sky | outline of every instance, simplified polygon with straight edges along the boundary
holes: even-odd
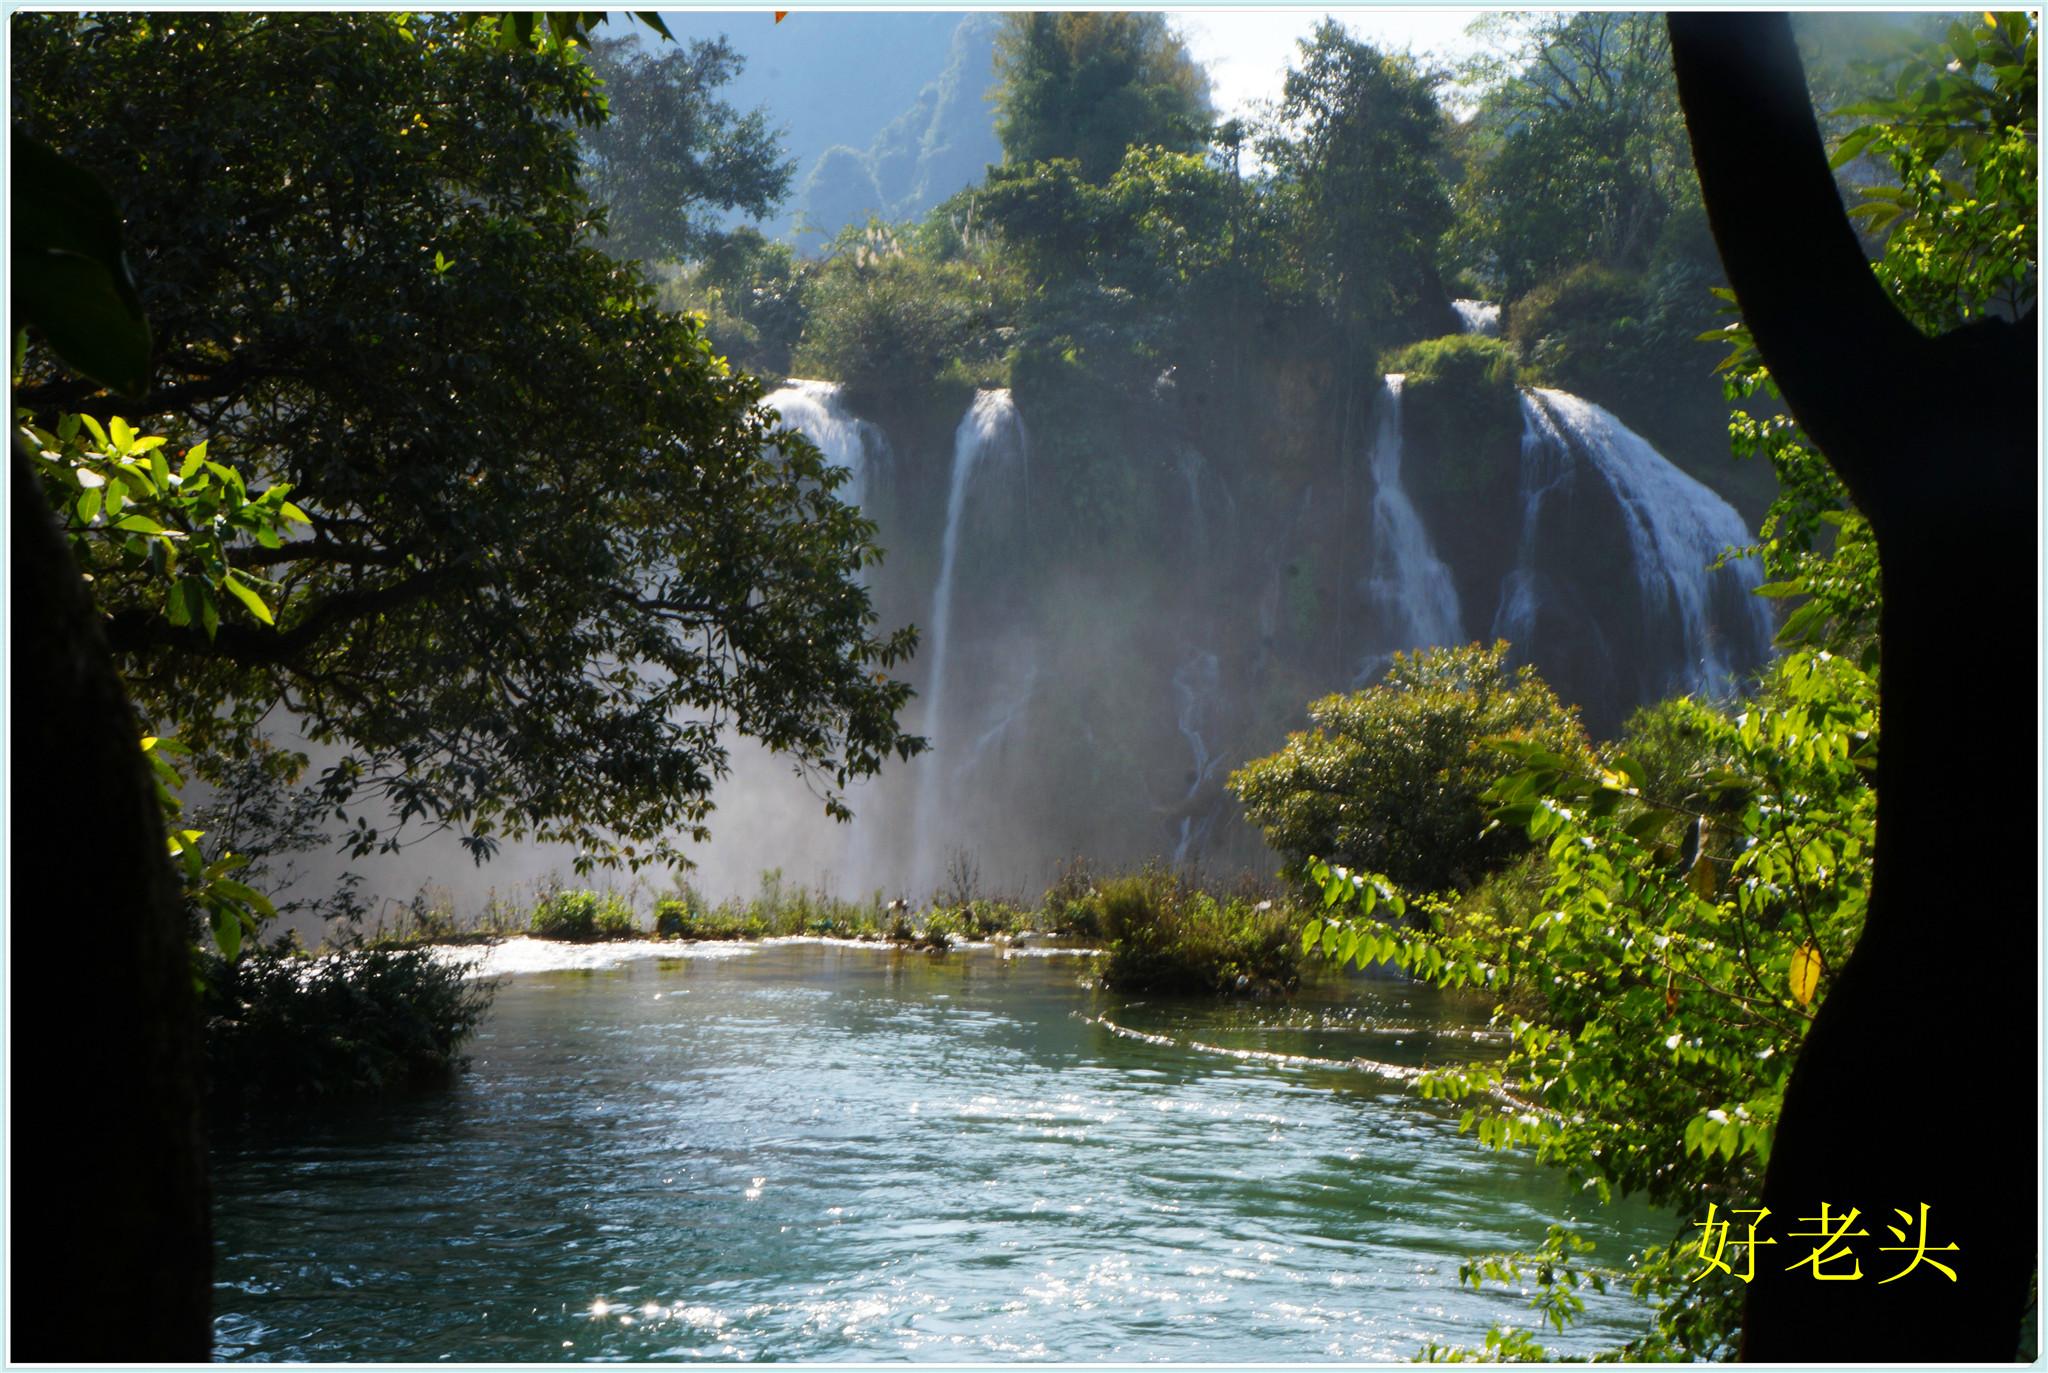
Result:
[[[1277,98],[1282,74],[1296,54],[1295,41],[1308,36],[1325,15],[1337,18],[1353,36],[1386,50],[1433,54],[1448,65],[1477,50],[1478,45],[1464,34],[1465,27],[1489,10],[1483,8],[1382,10],[1247,8],[1173,12],[1172,16],[1195,58],[1206,66],[1212,81],[1212,102],[1219,113],[1242,114],[1251,101]]]

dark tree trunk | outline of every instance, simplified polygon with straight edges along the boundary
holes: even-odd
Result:
[[[136,720],[108,655],[84,584],[23,456],[16,452],[12,482],[12,740],[10,955],[10,1359],[20,1361],[205,1361],[210,1355],[211,1246],[201,1110],[199,1028],[184,920],[149,771],[137,744]]]
[[[1870,517],[1882,560],[1882,730],[1875,870],[1865,932],[1818,1015],[1791,1077],[1761,1203],[1772,1211],[1746,1312],[1744,1357],[1763,1361],[2011,1361],[2036,1259],[2037,1004],[2036,999],[2036,352],[2032,314],[2019,326],[1990,320],[1936,339],[1920,334],[1884,296],[1849,226],[1824,153],[1785,16],[1693,13],[1670,16],[1674,63],[1708,215],[1744,317],[1793,414]],[[1858,1207],[1860,1281],[1822,1281],[1796,1264],[1818,1241],[1793,1237],[1825,1204],[1837,1215]],[[1959,1276],[1952,1282],[1927,1264],[1891,1283],[1913,1256],[1880,1248],[1915,1243],[1925,1203],[1928,1243]]]

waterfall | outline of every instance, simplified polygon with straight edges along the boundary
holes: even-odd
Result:
[[[920,780],[913,848],[912,881],[931,882],[937,874],[932,847],[935,831],[948,809],[950,721],[947,714],[948,648],[952,633],[952,605],[963,523],[975,474],[990,458],[1014,457],[1020,464],[1028,463],[1025,431],[1008,389],[979,390],[955,431],[954,452],[938,578],[933,595],[930,642],[930,665],[923,728],[933,755]]]
[[[1213,753],[1202,732],[1220,701],[1220,662],[1215,652],[1203,649],[1184,660],[1171,679],[1176,701],[1176,724],[1191,754],[1190,782],[1184,796],[1173,863],[1183,866],[1213,828],[1216,812],[1214,805],[1204,805],[1202,793],[1225,759]]]
[[[762,403],[777,413],[787,427],[799,431],[817,447],[831,464],[847,469],[851,475],[836,493],[843,502],[857,507],[863,505],[872,468],[888,448],[877,427],[850,414],[844,406],[841,388],[835,383],[791,378],[786,385],[765,397]]]
[[[1380,613],[1378,641],[1358,674],[1361,682],[1378,674],[1395,651],[1453,644],[1464,639],[1458,598],[1451,571],[1436,554],[1425,526],[1402,485],[1401,374],[1387,374],[1377,407],[1378,421],[1370,461],[1374,483],[1372,568],[1362,588]]]
[[[1491,337],[1498,335],[1501,309],[1500,304],[1472,299],[1456,299],[1451,301],[1451,305],[1461,324],[1461,332]]]
[[[1728,635],[1716,631],[1712,615],[1716,574],[1709,567],[1727,547],[1749,544],[1750,534],[1739,514],[1713,491],[1662,457],[1649,443],[1600,406],[1561,391],[1538,389],[1524,393],[1524,564],[1528,561],[1543,498],[1570,476],[1541,477],[1542,463],[1529,461],[1529,442],[1560,454],[1560,470],[1582,453],[1611,490],[1627,531],[1646,622],[1674,612],[1681,628],[1686,656],[1683,678],[1686,689],[1713,692],[1727,691],[1744,662],[1766,655],[1772,633],[1768,608],[1752,594],[1761,579],[1753,559],[1730,563],[1728,571],[1740,593],[1749,640],[1732,653]]]
[[[1518,396],[1524,426],[1521,438],[1520,491],[1522,508],[1516,564],[1503,579],[1500,601],[1490,635],[1524,647],[1533,639],[1546,578],[1536,562],[1542,506],[1552,492],[1569,485],[1574,469],[1569,460],[1569,448],[1551,416],[1526,389]]]

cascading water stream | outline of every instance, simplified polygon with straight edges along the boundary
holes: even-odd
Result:
[[[860,508],[868,498],[871,483],[890,451],[879,427],[848,412],[838,383],[793,378],[763,399],[763,404],[775,411],[785,425],[808,438],[831,464],[847,469],[849,476],[836,492],[842,502]],[[850,891],[863,891],[875,877],[875,820],[867,805],[855,805],[855,817],[838,838],[842,849],[834,870]],[[864,567],[857,577],[866,585],[868,572]]]
[[[1544,576],[1536,561],[1542,506],[1551,493],[1569,484],[1574,470],[1565,441],[1549,414],[1526,389],[1518,395],[1522,419],[1520,487],[1522,510],[1516,565],[1503,579],[1501,597],[1491,631],[1491,637],[1526,646],[1534,635],[1541,604]]]
[[[955,432],[954,452],[938,578],[932,602],[930,675],[926,687],[925,733],[933,756],[921,776],[916,812],[911,881],[928,884],[936,877],[933,849],[936,829],[945,810],[952,764],[948,748],[950,722],[947,715],[948,649],[952,633],[952,604],[963,522],[974,477],[990,456],[1014,455],[1020,463],[1027,461],[1023,424],[1008,389],[979,390]]]
[[[850,475],[837,494],[843,502],[857,507],[863,504],[874,465],[887,448],[876,426],[846,411],[841,388],[837,383],[791,378],[785,386],[764,397],[763,404],[775,411],[789,428],[795,429],[815,444],[832,464],[848,469]]]
[[[1191,753],[1190,783],[1184,796],[1173,863],[1183,865],[1212,830],[1216,814],[1214,806],[1202,806],[1203,792],[1225,759],[1212,751],[1202,732],[1215,712],[1220,698],[1220,661],[1214,652],[1200,649],[1183,662],[1173,675],[1177,726]]]
[[[1458,317],[1461,325],[1461,332],[1490,337],[1499,335],[1501,308],[1499,304],[1475,299],[1456,299],[1451,301],[1451,307]]]
[[[1401,374],[1387,374],[1377,406],[1378,420],[1370,462],[1376,490],[1373,505],[1373,560],[1363,589],[1378,610],[1380,627],[1373,653],[1360,668],[1361,682],[1377,674],[1395,652],[1456,643],[1464,638],[1459,601],[1450,569],[1437,556],[1425,526],[1402,484]]]
[[[1766,655],[1772,632],[1767,608],[1752,594],[1761,579],[1753,560],[1734,561],[1727,566],[1741,593],[1751,641],[1733,653],[1727,635],[1716,631],[1713,619],[1714,563],[1726,548],[1750,543],[1749,531],[1738,513],[1709,488],[1676,467],[1604,408],[1566,392],[1538,388],[1524,393],[1524,418],[1539,434],[1539,444],[1560,453],[1559,471],[1583,454],[1612,491],[1629,539],[1646,619],[1674,612],[1682,628],[1688,688],[1718,693],[1731,687],[1742,661]],[[1530,484],[1539,466],[1527,462],[1525,449],[1524,540],[1531,544],[1542,500],[1563,478]]]

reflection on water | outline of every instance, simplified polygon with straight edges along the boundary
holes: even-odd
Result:
[[[1403,1070],[1495,1052],[1477,1008],[1401,982],[1361,982],[1288,1004],[1153,1002],[1091,990],[1086,961],[967,950],[944,956],[790,942],[687,959],[655,956],[507,978],[473,1048],[474,1069],[452,1093],[280,1127],[252,1125],[216,1143],[217,1335],[221,1357],[309,1360],[845,1359],[1405,1360],[1426,1340],[1477,1343],[1490,1324],[1532,1317],[1513,1292],[1459,1288],[1461,1258],[1540,1242],[1553,1221],[1583,1220],[1609,1261],[1670,1232],[1649,1210],[1599,1205],[1526,1159],[1490,1153],[1456,1130],[1457,1113],[1352,1060]],[[1648,1315],[1625,1296],[1593,1297],[1566,1349],[1589,1351],[1641,1331]]]

